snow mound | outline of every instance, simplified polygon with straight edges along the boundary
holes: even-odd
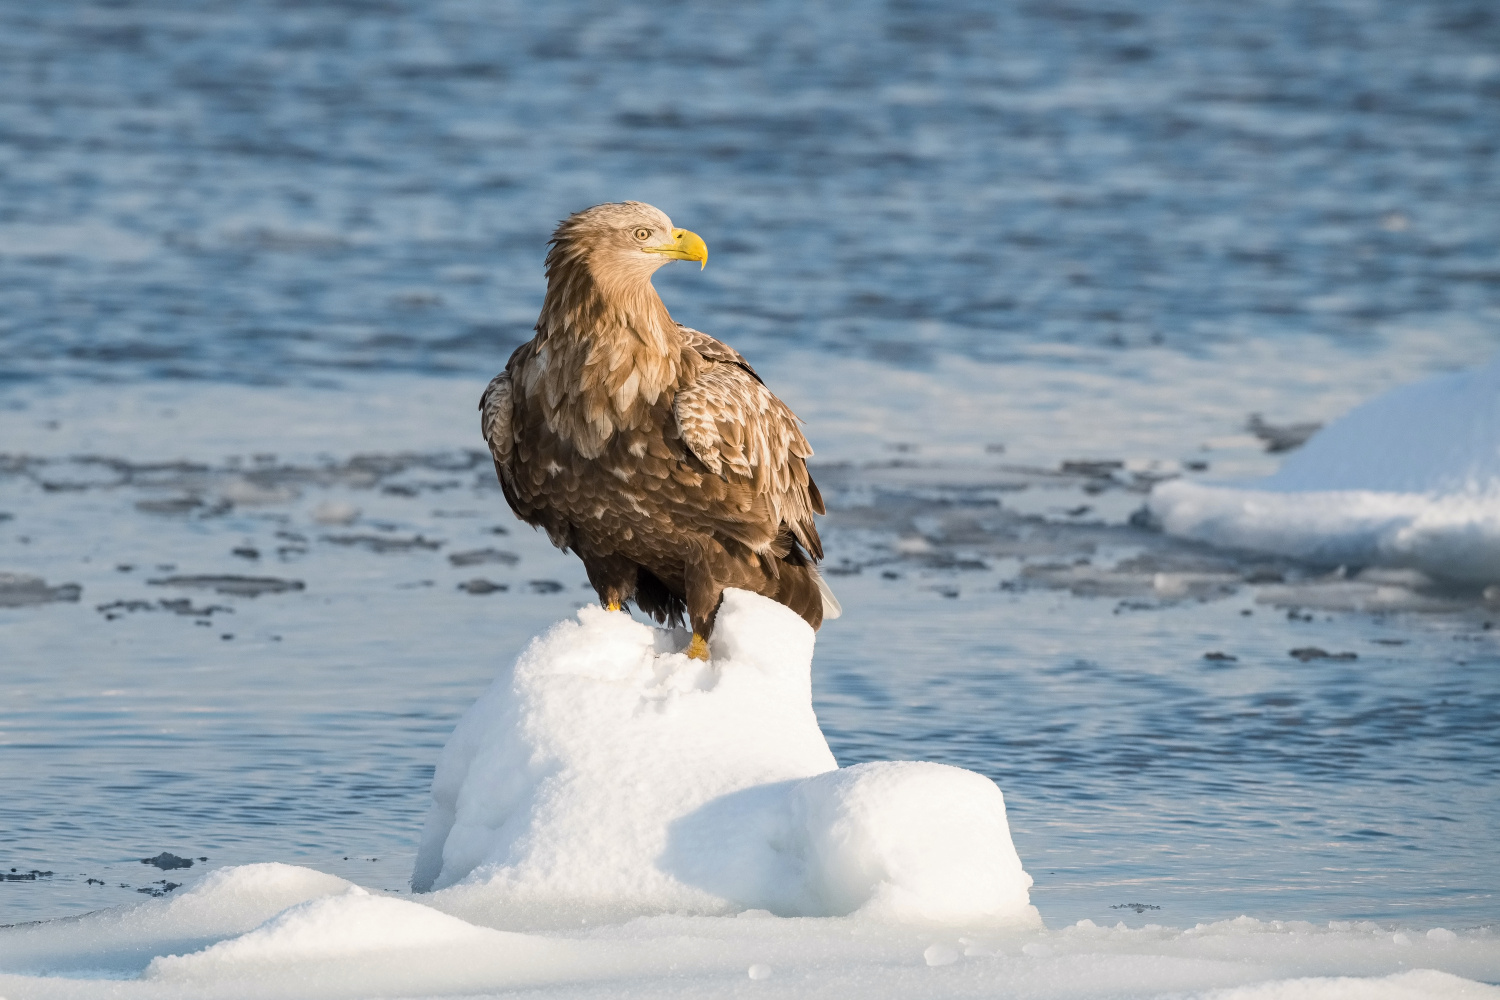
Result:
[[[154,959],[146,970],[146,978],[189,978],[201,973],[216,974],[221,968],[312,959],[330,959],[365,952],[407,948],[420,949],[438,945],[493,946],[494,940],[516,936],[478,927],[438,911],[404,900],[375,896],[354,885],[343,894],[310,900],[284,910],[258,928],[187,956],[165,956]]]
[[[430,905],[487,926],[530,927],[615,919],[646,913],[720,914],[755,909],[797,916],[866,915],[898,920],[1036,922],[1027,876],[1011,842],[1002,794],[989,778],[930,762],[873,763],[839,770],[810,707],[813,632],[794,612],[759,595],[730,590],[719,613],[708,664],[683,656],[686,638],[592,606],[538,638],[461,719],[437,766],[431,807],[412,882]]]
[[[1264,551],[1332,564],[1385,565],[1417,569],[1437,578],[1477,584],[1500,582],[1500,360],[1499,356],[1486,367],[1443,376],[1398,388],[1356,409],[1318,433],[1274,475],[1258,483],[1235,486],[1176,481],[1160,485],[1151,493],[1150,508],[1167,532],[1224,546]]]
[[[288,907],[352,888],[352,884],[338,877],[305,868],[278,863],[263,863],[215,870],[191,887],[167,897],[83,915],[75,918],[19,925],[0,937],[0,967],[9,972],[48,972],[79,969],[110,972],[140,972],[161,950],[188,951],[217,940],[251,930]]]
[[[511,986],[555,980],[563,970],[579,967],[587,958],[575,944],[479,927],[423,905],[396,898],[374,895],[357,886],[341,894],[315,899],[290,907],[254,930],[190,954],[161,956],[150,962],[141,979],[163,985],[206,986],[251,982],[267,986],[288,986],[295,993],[365,994],[462,990],[478,983]]]

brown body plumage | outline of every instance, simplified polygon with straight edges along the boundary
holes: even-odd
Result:
[[[631,601],[661,622],[691,620],[696,655],[703,655],[723,589],[736,586],[779,600],[816,627],[839,608],[814,567],[823,554],[812,516],[825,508],[805,464],[812,451],[792,411],[769,391],[746,361],[733,348],[673,320],[651,283],[652,272],[669,259],[707,260],[702,241],[647,204],[629,202],[597,206],[566,219],[555,231],[546,261],[548,288],[534,339],[518,348],[481,398],[482,425],[506,499],[519,518],[545,530],[554,544],[579,554],[603,605],[620,606]]]

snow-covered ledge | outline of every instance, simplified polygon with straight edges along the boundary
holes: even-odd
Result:
[[[683,656],[686,637],[590,606],[537,639],[463,717],[444,751],[434,779],[432,804],[412,882],[430,905],[492,927],[561,926],[655,912],[717,914],[761,908],[780,915],[829,916],[855,913],[897,920],[1040,923],[1027,895],[1031,883],[1011,842],[1002,794],[992,781],[973,772],[934,763],[883,762],[838,769],[812,710],[810,676],[815,634],[794,612],[757,594],[730,590],[719,613],[708,664]]]
[[[1260,482],[1218,485],[1181,481],[1160,484],[1150,496],[1149,508],[1168,533],[1223,546],[1268,552],[1330,564],[1391,566],[1419,570],[1440,579],[1478,585],[1500,584],[1500,360],[1497,356],[1489,365],[1400,387],[1361,406],[1319,432],[1274,475]]]

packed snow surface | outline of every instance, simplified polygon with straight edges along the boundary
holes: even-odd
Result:
[[[1214,1000],[1498,1000],[1500,990],[1483,982],[1500,977],[1500,942],[1491,931],[1394,930],[1369,923],[1323,925],[1242,918],[1185,929],[1102,927],[1085,920],[1060,930],[1017,924],[960,926],[852,918],[778,918],[760,909],[729,916],[662,915],[547,932],[516,933],[464,920],[422,903],[370,892],[325,874],[287,865],[261,864],[221,870],[180,895],[66,919],[0,928],[0,995],[12,1000],[90,1000],[94,998],[308,998],[496,995],[534,987],[556,997],[842,996],[915,1000],[944,997],[1080,998],[1204,997]]]
[[[1012,845],[1001,792],[989,779],[959,768],[918,762],[876,762],[838,769],[810,707],[811,630],[790,610],[756,595],[731,590],[724,598],[707,664],[683,656],[686,637],[590,606],[539,637],[460,720],[432,783],[434,800],[413,880],[413,898],[373,892],[331,875],[279,863],[223,868],[177,894],[73,918],[0,927],[0,995],[9,999],[472,996],[535,988],[559,997],[761,995],[895,997],[1212,997],[1218,1000],[1500,998],[1500,942],[1492,931],[1232,920],[1187,929],[1102,927],[1085,920],[1056,932],[1043,927],[1027,896],[1031,883]]]
[[[434,798],[412,882],[416,890],[442,889],[433,904],[493,925],[604,919],[649,912],[713,914],[763,908],[779,915],[834,916],[856,912],[896,919],[1038,921],[1026,893],[1031,883],[1012,845],[1002,795],[991,780],[969,771],[933,763],[882,762],[838,770],[810,704],[813,630],[784,605],[732,589],[720,609],[708,663],[686,657],[684,632],[653,629],[621,614],[590,606],[537,639],[461,720],[440,761],[433,784]]]
[[[1333,564],[1384,565],[1413,568],[1439,578],[1481,584],[1500,582],[1500,360],[1499,356],[1486,367],[1442,376],[1397,388],[1360,407],[1318,433],[1271,477],[1241,487],[1177,481],[1164,484],[1154,490],[1149,505],[1169,533],[1234,547],[1265,551]]]

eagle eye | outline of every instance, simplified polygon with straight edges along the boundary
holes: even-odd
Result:
[[[634,230],[634,237],[639,241],[644,241],[650,238],[651,234],[651,229],[644,227],[640,227]]]

